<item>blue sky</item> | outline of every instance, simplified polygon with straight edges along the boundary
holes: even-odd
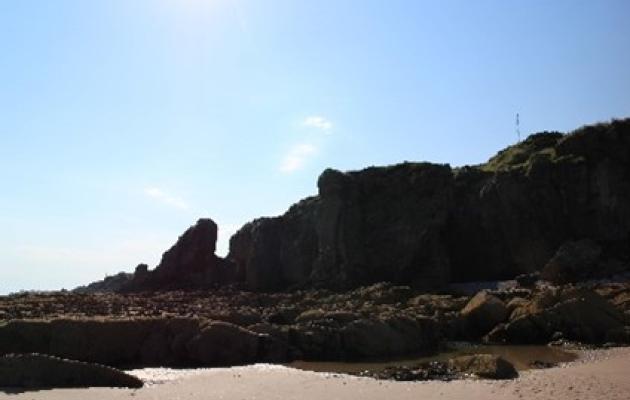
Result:
[[[479,163],[515,140],[514,114],[521,113],[521,131],[570,130],[582,124],[630,116],[630,1],[395,1],[157,0],[57,1],[8,0],[0,4],[0,291],[69,288],[145,263],[154,266],[163,252],[199,217],[210,216],[220,225],[219,252],[226,253],[228,236],[244,223],[258,216],[279,214],[300,198],[316,193],[316,177],[326,166],[345,170],[412,160],[424,160],[455,165]]]

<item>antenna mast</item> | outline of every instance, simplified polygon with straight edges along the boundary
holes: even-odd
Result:
[[[516,116],[516,129],[517,139],[517,143],[520,143],[521,139],[519,138],[521,137],[520,130],[520,122],[519,113],[517,113]]]

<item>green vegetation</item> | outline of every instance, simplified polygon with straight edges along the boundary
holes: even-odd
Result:
[[[504,171],[519,168],[527,168],[531,162],[535,160],[539,161],[543,159],[552,162],[556,159],[556,153],[554,147],[563,136],[560,132],[541,132],[530,136],[525,140],[500,151],[486,163],[479,167],[484,171],[491,172]]]

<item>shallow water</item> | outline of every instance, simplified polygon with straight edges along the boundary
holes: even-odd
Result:
[[[501,356],[512,363],[516,369],[521,371],[532,368],[531,364],[536,361],[557,364],[575,360],[577,355],[560,349],[546,346],[523,346],[505,345],[501,346],[461,344],[451,345],[451,350],[431,356],[427,356],[384,361],[356,362],[327,362],[305,361],[295,361],[285,365],[289,367],[310,371],[336,373],[348,373],[355,374],[366,370],[379,371],[391,366],[409,366],[432,361],[445,361],[455,356],[471,354],[492,354]]]
[[[434,361],[444,361],[455,356],[470,354],[495,354],[503,357],[514,364],[517,370],[525,370],[531,368],[530,364],[535,361],[541,361],[547,363],[561,363],[576,360],[576,355],[557,348],[542,346],[503,346],[473,345],[466,343],[455,343],[451,345],[451,350],[428,357],[417,357],[383,361],[357,362],[333,362],[295,361],[284,365],[258,364],[236,368],[228,368],[238,375],[241,369],[252,370],[265,370],[277,368],[281,369],[286,367],[316,372],[356,374],[366,370],[376,372],[390,366],[414,365],[425,362]],[[127,372],[141,379],[149,386],[155,385],[212,372],[217,372],[226,368],[207,368],[185,369],[161,368],[141,368],[143,369],[128,370]]]

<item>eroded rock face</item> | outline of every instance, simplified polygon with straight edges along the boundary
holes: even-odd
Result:
[[[143,386],[143,382],[139,379],[113,368],[100,365],[59,358],[40,354],[10,354],[0,357],[0,387],[23,388],[30,389],[53,388],[94,387],[118,387],[139,388]]]
[[[272,290],[303,285],[334,288],[345,288],[386,281],[434,289],[452,281],[472,281],[504,279],[541,270],[562,244],[580,238],[587,238],[601,246],[603,252],[616,248],[627,270],[629,264],[627,250],[630,239],[630,119],[581,128],[568,135],[547,132],[533,135],[523,142],[505,149],[483,165],[452,170],[449,166],[424,163],[407,163],[386,167],[371,167],[357,172],[324,171],[318,181],[319,194],[295,205],[282,216],[257,220],[244,226],[231,240],[229,258],[233,260],[250,288],[258,290]]]
[[[294,206],[282,217],[260,219],[244,226],[231,240],[229,258],[235,261],[245,273],[247,284],[254,289],[267,290],[305,284],[324,287],[345,288],[382,281],[415,283],[429,287],[449,281],[450,269],[442,235],[442,228],[446,222],[451,193],[451,171],[449,166],[410,163],[386,168],[372,168],[356,173],[343,173],[332,170],[325,170],[318,182],[320,196],[304,200]]]
[[[160,264],[153,270],[149,270],[145,264],[141,264],[137,267],[132,279],[119,290],[126,292],[149,290],[163,290],[207,288],[219,285],[236,282],[236,269],[233,263],[215,255],[218,226],[210,219],[199,219],[196,224],[188,229],[184,233],[170,249],[163,254]]]

